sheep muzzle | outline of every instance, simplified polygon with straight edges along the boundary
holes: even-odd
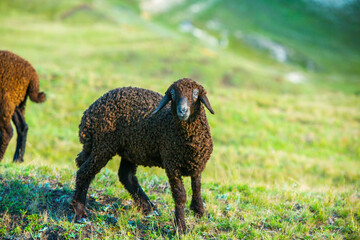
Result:
[[[190,114],[190,107],[187,99],[185,98],[180,98],[180,99],[177,105],[177,115],[180,120],[185,121],[189,118]]]

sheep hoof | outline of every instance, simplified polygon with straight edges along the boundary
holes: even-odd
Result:
[[[14,155],[13,162],[17,162],[20,163],[24,162],[23,158],[22,157],[21,158],[19,154],[15,153]]]
[[[194,216],[200,218],[204,215],[204,209],[202,201],[203,200],[199,201],[195,201],[193,199],[190,205],[190,209],[194,212]]]
[[[202,208],[191,208],[191,209],[193,212],[195,217],[200,218],[204,215],[204,209]]]
[[[194,216],[198,218],[201,218],[204,214],[204,212],[194,212]]]
[[[17,159],[13,159],[13,162],[20,163],[24,162],[24,160],[20,158],[15,158]]]
[[[71,203],[71,204],[73,207],[75,212],[74,221],[76,223],[86,223],[86,219],[87,215],[86,213],[84,204],[80,203],[75,200],[74,199]]]
[[[188,231],[185,225],[186,224],[179,226],[177,226],[177,231],[179,235],[185,235]]]

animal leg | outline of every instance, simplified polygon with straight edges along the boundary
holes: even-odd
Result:
[[[158,211],[157,210],[156,208],[145,193],[139,184],[136,175],[137,165],[133,163],[132,163],[124,158],[122,158],[119,169],[118,174],[120,182],[124,185],[125,189],[129,192],[139,208],[140,209],[146,214],[148,214],[154,210]]]
[[[192,195],[192,200],[190,205],[190,209],[193,210],[195,215],[199,217],[203,216],[204,212],[203,201],[201,195],[201,175],[197,176],[193,176],[191,177]]]
[[[113,156],[113,155],[106,151],[101,152],[96,154],[92,153],[88,158],[81,166],[77,172],[76,179],[76,185],[75,192],[73,200],[71,204],[73,207],[75,212],[74,221],[78,223],[83,222],[87,215],[86,214],[85,207],[86,197],[89,186],[91,182],[94,178],[97,173],[102,169]]]
[[[15,162],[23,162],[23,158],[25,151],[26,144],[26,140],[28,129],[28,125],[26,124],[24,116],[22,111],[18,108],[16,108],[12,117],[12,120],[16,128],[17,132],[17,142],[16,149],[13,160]]]
[[[0,129],[1,133],[0,144],[0,161],[2,160],[8,145],[13,135],[13,130],[11,126],[10,122],[4,126],[3,125]]]
[[[184,208],[186,200],[186,193],[182,179],[180,174],[176,173],[172,173],[168,171],[166,171],[169,179],[169,183],[171,187],[172,194],[175,204],[175,223],[181,232],[184,233],[186,230],[186,228],[184,216]]]

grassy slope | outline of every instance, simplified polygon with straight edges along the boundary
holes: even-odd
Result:
[[[344,80],[348,75],[338,74],[335,78],[337,92],[333,83],[323,87],[335,76],[326,73],[306,73],[307,80],[304,84],[294,85],[284,80],[286,72],[302,70],[297,67],[273,62],[266,55],[246,53],[240,56],[229,52],[212,50],[202,46],[194,40],[153,23],[143,20],[127,4],[114,8],[103,3],[92,4],[82,10],[73,12],[80,2],[65,2],[59,5],[47,0],[42,6],[43,11],[36,10],[36,1],[23,7],[20,1],[0,4],[0,47],[15,52],[32,62],[41,77],[41,87],[49,95],[46,103],[39,105],[28,102],[26,119],[30,127],[25,165],[10,164],[16,141],[11,142],[0,169],[0,213],[2,217],[1,237],[19,236],[52,238],[56,233],[65,238],[90,237],[96,238],[116,235],[120,237],[175,237],[171,220],[173,205],[164,172],[158,169],[139,168],[139,178],[150,198],[160,205],[161,217],[143,217],[133,206],[129,196],[119,183],[116,174],[120,158],[116,158],[96,177],[89,195],[93,197],[89,204],[91,224],[85,225],[73,225],[69,221],[73,215],[68,203],[74,187],[75,166],[74,158],[81,148],[77,136],[77,127],[83,111],[95,100],[108,90],[123,86],[138,86],[164,92],[171,81],[187,76],[199,81],[206,86],[216,115],[208,117],[212,130],[215,146],[213,156],[203,174],[203,193],[206,203],[207,216],[198,221],[188,212],[186,218],[188,225],[194,230],[185,238],[233,238],[246,236],[270,238],[291,237],[359,237],[359,194],[360,120],[359,115],[360,97],[354,93],[359,87]],[[187,178],[185,182],[190,197],[190,185]]]

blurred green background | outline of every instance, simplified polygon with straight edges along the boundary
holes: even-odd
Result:
[[[81,147],[78,138],[78,127],[83,111],[106,91],[119,87],[132,86],[147,88],[163,93],[172,82],[184,77],[189,77],[203,84],[208,91],[208,96],[216,114],[208,116],[215,148],[203,176],[204,182],[243,183],[250,185],[270,187],[296,186],[300,189],[360,189],[360,144],[359,140],[360,128],[360,1],[324,1],[316,0],[291,1],[279,0],[267,1],[209,0],[187,1],[183,0],[161,1],[99,0],[89,1],[15,0],[1,0],[0,5],[0,48],[12,51],[30,61],[39,73],[42,90],[47,93],[47,101],[40,105],[28,102],[26,118],[30,129],[28,137],[25,163],[59,166],[76,170],[74,160]],[[14,137],[3,162],[11,162],[16,142]],[[120,161],[117,156],[107,167],[116,173]],[[160,169],[143,169],[147,172],[165,174]]]
[[[47,101],[42,104],[27,103],[26,114],[29,130],[24,164],[12,164],[16,141],[15,134],[0,165],[0,239],[157,239],[161,238],[208,239],[359,239],[360,235],[360,33],[360,0],[354,0],[133,0],[0,0],[0,48],[12,51],[31,62],[40,76],[41,90],[47,92]],[[189,209],[191,190],[189,178],[184,179],[188,197],[185,207],[186,221],[190,231],[185,237],[178,237],[173,222],[173,202],[165,174],[161,169],[139,167],[138,176],[144,190],[162,212],[162,216],[144,216],[136,210],[130,196],[118,181],[117,172],[121,158],[116,157],[97,175],[89,190],[87,207],[90,221],[86,224],[73,224],[70,203],[73,193],[76,171],[75,158],[82,148],[78,138],[78,127],[83,112],[97,99],[111,89],[127,86],[147,88],[163,94],[171,83],[186,76],[202,83],[216,115],[207,114],[214,142],[214,151],[202,176],[202,193],[206,206],[206,215],[200,219],[193,217]]]

